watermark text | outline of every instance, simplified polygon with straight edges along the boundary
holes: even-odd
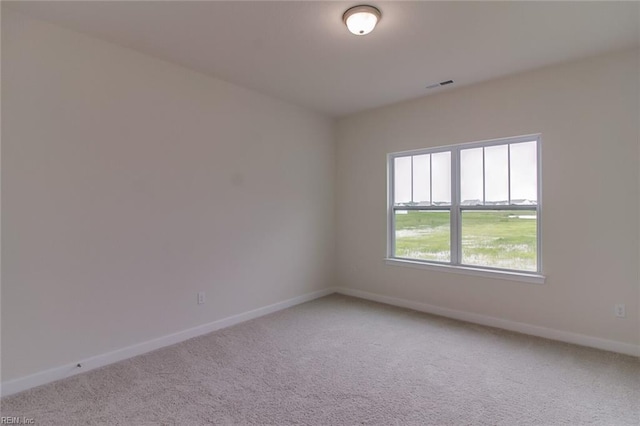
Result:
[[[35,420],[33,418],[13,416],[1,416],[0,419],[0,425],[31,425],[35,424]]]

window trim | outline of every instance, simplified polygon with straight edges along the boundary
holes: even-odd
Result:
[[[486,276],[538,283],[544,283],[545,278],[542,274],[542,205],[541,147],[542,143],[541,133],[487,140],[429,148],[396,152],[387,154],[387,255],[385,259],[387,264],[394,265],[417,267],[424,269],[433,269],[482,276]],[[429,210],[434,211],[445,210],[450,212],[450,221],[451,246],[450,262],[443,262],[395,257],[395,218],[394,193],[395,189],[394,178],[394,160],[399,157],[438,153],[439,152],[451,152],[451,206],[403,206],[402,210]],[[537,204],[533,206],[506,205],[490,206],[461,206],[460,159],[460,150],[526,142],[536,141],[537,171]],[[537,236],[536,271],[515,270],[475,265],[461,264],[462,251],[460,229],[461,231],[461,214],[462,210],[536,210],[537,220]]]

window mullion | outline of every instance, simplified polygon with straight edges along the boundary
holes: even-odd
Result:
[[[486,203],[486,178],[485,173],[486,175],[485,166],[485,148],[483,145],[482,150],[482,171],[483,191],[483,197],[482,202],[484,206]]]
[[[429,179],[429,205],[433,205],[433,169],[432,154],[429,154],[429,170],[430,174]]]
[[[454,265],[459,265],[461,258],[461,237],[460,226],[461,222],[460,211],[460,193],[461,189],[460,176],[460,148],[456,148],[451,151],[451,159],[452,163],[451,168],[451,186],[452,186],[450,219],[451,247],[451,263]]]
[[[541,159],[541,141],[539,135],[536,139],[536,162],[537,170],[536,168],[537,188],[536,213],[537,221],[537,233],[536,237],[537,241],[537,251],[536,255],[537,263],[537,269],[538,273],[542,273],[542,262],[541,249],[542,241],[541,222],[542,224],[541,215],[542,192]]]
[[[395,213],[394,209],[395,199],[395,159],[389,154],[387,167],[388,173],[388,183],[389,187],[388,196],[388,205],[387,242],[388,240],[387,249],[387,254],[390,258],[395,256]]]
[[[411,187],[411,201],[414,202],[414,181],[413,183],[414,177],[414,156],[411,156],[411,163],[410,173],[411,179],[410,177]]]
[[[511,205],[511,144],[507,144],[507,158],[508,186],[508,205]]]

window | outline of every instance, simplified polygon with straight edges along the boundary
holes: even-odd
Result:
[[[388,158],[389,178],[388,194],[389,208],[388,258],[434,265],[440,265],[533,275],[540,274],[540,139],[539,135],[535,135],[390,154]]]

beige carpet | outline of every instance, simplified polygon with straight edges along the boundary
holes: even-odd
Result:
[[[160,350],[3,399],[2,416],[26,416],[43,425],[105,425],[296,424],[336,425],[370,424],[391,425],[465,425],[476,424],[501,425],[640,425],[640,363],[639,359],[469,324],[343,296],[333,295]]]

